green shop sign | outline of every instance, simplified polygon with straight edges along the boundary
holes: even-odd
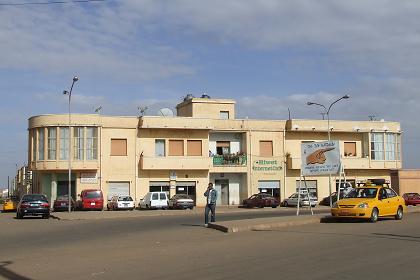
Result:
[[[280,171],[282,168],[278,160],[255,160],[253,163],[252,169],[255,171]]]

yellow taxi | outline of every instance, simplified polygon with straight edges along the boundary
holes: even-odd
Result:
[[[17,197],[10,197],[5,199],[3,206],[3,212],[14,211],[16,211],[18,203],[18,201]]]
[[[339,218],[356,218],[367,219],[374,223],[378,220],[379,217],[394,216],[396,220],[400,220],[403,218],[403,214],[406,210],[404,199],[400,196],[392,189],[388,187],[371,185],[367,184],[367,185],[355,188],[344,198],[333,204],[331,211],[332,216]]]

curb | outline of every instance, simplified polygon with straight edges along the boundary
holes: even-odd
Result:
[[[220,224],[212,224],[210,223],[208,227],[217,230],[227,233],[234,233],[248,231],[261,231],[265,230],[276,229],[291,226],[305,225],[307,224],[320,223],[321,219],[325,218],[324,213],[319,215],[314,215],[309,217],[305,219],[296,220],[292,220],[273,222],[264,223],[239,226],[231,226]]]

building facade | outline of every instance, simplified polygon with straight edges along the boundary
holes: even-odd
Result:
[[[72,195],[75,199],[83,189],[101,189],[106,197],[118,194],[130,194],[137,203],[148,191],[164,191],[172,195],[182,193],[192,196],[199,207],[205,205],[203,194],[210,181],[219,192],[218,201],[219,205],[240,205],[242,200],[255,193],[266,192],[283,199],[295,192],[300,176],[300,146],[302,142],[327,140],[327,120],[255,120],[235,118],[235,101],[227,99],[189,98],[177,105],[177,117],[153,116],[127,117],[72,114],[70,132],[68,115],[44,115],[31,117],[29,121],[28,162],[32,173],[33,191],[44,193],[51,199],[68,192],[68,178],[69,156],[71,156],[71,175]],[[401,155],[401,125],[396,122],[372,121],[361,122],[351,121],[331,121],[331,140],[338,140],[347,180],[353,183],[370,178],[383,178],[390,181],[390,169],[400,169],[402,164]],[[328,177],[305,178],[311,191],[321,198],[329,195]]]

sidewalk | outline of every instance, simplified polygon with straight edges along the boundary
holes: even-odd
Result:
[[[51,217],[60,220],[92,220],[105,219],[124,218],[145,217],[168,216],[202,215],[204,212],[204,207],[196,207],[192,210],[144,210],[122,211],[75,211],[70,213],[66,212],[51,212]],[[237,206],[218,206],[216,212],[217,214],[230,213],[238,213],[263,212],[296,212],[296,208],[291,208],[279,207],[274,209],[272,208],[265,208],[261,209],[257,208],[240,208]],[[315,209],[327,209],[322,206],[319,206]],[[304,213],[307,210],[303,210]]]
[[[275,217],[271,218],[262,218],[242,220],[238,220],[222,222],[217,223],[209,224],[209,228],[212,228],[224,232],[229,233],[233,233],[247,231],[252,231],[265,230],[276,229],[291,226],[303,225],[308,224],[315,223],[319,223],[323,220],[326,222],[335,218],[328,215],[322,214],[318,214],[310,215],[310,211],[304,211],[298,216]],[[420,213],[420,207],[408,206],[406,214],[413,213]],[[296,208],[290,208],[293,209],[296,211]]]

